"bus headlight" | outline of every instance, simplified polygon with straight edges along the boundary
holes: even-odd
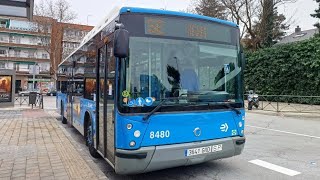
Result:
[[[239,127],[241,128],[243,126],[242,122],[239,122]]]
[[[136,145],[135,141],[132,141],[128,144],[132,147],[134,147]]]
[[[133,125],[131,124],[127,124],[127,129],[130,130],[132,129]]]
[[[134,133],[134,137],[139,138],[141,134],[139,130],[136,130]]]

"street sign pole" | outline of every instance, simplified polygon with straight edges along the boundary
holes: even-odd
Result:
[[[29,74],[32,74],[33,75],[32,84],[32,91],[36,90],[35,89],[35,76],[39,74],[40,71],[37,63],[35,61],[35,63],[32,68],[33,69],[29,69]]]
[[[225,83],[224,82],[225,86],[225,92],[227,92],[227,88],[226,83],[227,85],[226,74],[227,76],[226,72],[224,77]]]
[[[225,84],[224,82],[225,88],[225,92],[227,92],[227,76],[226,78],[227,74],[231,73],[230,72],[230,68],[229,64],[224,64],[224,76]]]
[[[34,91],[35,81],[36,65],[36,62],[33,67],[33,81],[32,85],[33,83],[32,87],[32,91]]]

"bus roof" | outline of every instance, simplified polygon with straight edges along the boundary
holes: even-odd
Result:
[[[127,13],[127,12],[136,13],[156,14],[163,15],[170,15],[177,16],[194,18],[199,19],[207,20],[223,24],[234,27],[238,27],[238,25],[232,22],[211,17],[194,14],[187,13],[174,11],[165,10],[153,9],[142,8],[132,7],[122,7],[120,10],[120,14]]]

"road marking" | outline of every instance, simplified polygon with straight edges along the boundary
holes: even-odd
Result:
[[[257,159],[255,160],[253,160],[249,161],[249,162],[259,166],[261,166],[265,168],[285,174],[289,176],[294,176],[302,173],[292,170],[276,165],[270,163]]]
[[[286,131],[279,130],[268,128],[261,127],[255,126],[247,125],[245,126],[250,127],[260,129],[268,130],[278,132],[289,134],[294,135],[307,137],[312,138],[320,139],[320,138],[319,136],[315,136],[303,134],[290,132]]]

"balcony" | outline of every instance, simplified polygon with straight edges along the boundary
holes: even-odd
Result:
[[[18,75],[22,75],[26,76],[33,75],[28,72],[29,71],[20,70],[16,70],[16,74]],[[39,74],[40,75],[50,76],[50,71],[40,71]]]
[[[0,56],[0,62],[1,60],[4,61],[2,60],[9,61],[32,61],[37,62],[50,61],[50,58],[48,57],[46,58],[41,56],[40,58],[40,56],[28,55],[24,56],[17,54],[14,54],[10,55],[4,55]]]
[[[50,37],[51,35],[51,33],[50,32],[46,33],[42,33],[33,31],[25,31],[21,30],[13,29],[6,28],[6,26],[0,26],[0,32],[6,32],[4,33],[14,34],[29,35],[42,36],[46,36]]]
[[[9,42],[11,41],[7,42],[0,42],[0,46],[13,47],[23,48],[30,49],[44,49],[45,47],[41,45],[35,44],[36,45],[28,44],[20,44],[13,41]]]
[[[9,40],[9,35],[5,35],[1,34],[0,38],[0,42],[8,42]]]
[[[9,42],[7,43],[20,44],[21,44],[21,40],[15,40],[9,39]],[[30,44],[30,45],[34,45],[32,44]],[[28,45],[29,45],[29,44],[28,44]]]
[[[63,40],[64,42],[68,42],[79,43],[80,44],[83,38],[83,37],[76,36],[72,35],[74,36],[63,36]]]

